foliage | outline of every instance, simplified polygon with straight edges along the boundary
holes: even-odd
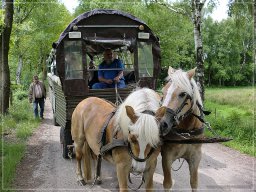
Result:
[[[47,0],[43,2],[41,1],[26,1],[24,4],[24,1],[15,1],[14,28],[12,35],[11,44],[11,54],[10,63],[11,75],[12,81],[16,81],[16,74],[18,65],[21,61],[22,65],[21,82],[27,88],[31,80],[33,75],[36,74],[44,73],[46,66],[45,61],[48,53],[50,52],[52,43],[57,40],[60,34],[65,28],[72,18],[70,14],[65,7],[56,0]]]
[[[231,18],[220,22],[215,22],[209,17],[205,19],[204,26],[204,48],[206,56],[205,62],[206,74],[205,74],[207,85],[231,85],[235,86],[240,85],[248,85],[252,84],[253,78],[253,59],[252,55],[253,47],[253,35],[252,31],[253,25],[253,20],[251,15],[247,11],[247,15],[243,10],[243,16]]]

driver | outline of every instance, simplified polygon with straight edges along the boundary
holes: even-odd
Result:
[[[124,88],[126,87],[123,75],[124,66],[120,60],[118,59],[114,59],[113,55],[113,51],[109,48],[105,50],[103,54],[104,58],[104,60],[99,66],[98,77],[99,83],[97,83],[93,84],[92,89],[96,89],[113,88],[115,87],[115,84],[117,84],[117,88]]]

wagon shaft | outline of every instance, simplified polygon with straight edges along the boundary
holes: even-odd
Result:
[[[164,143],[168,143],[185,144],[195,144],[206,143],[210,143],[227,142],[233,140],[232,138],[216,137],[211,137],[213,138],[209,137],[210,138],[206,137],[202,137],[204,138],[196,138],[180,139],[164,139],[163,141]]]

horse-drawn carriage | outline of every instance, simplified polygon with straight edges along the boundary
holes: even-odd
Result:
[[[127,191],[127,175],[132,171],[142,173],[145,184],[145,188],[149,191],[153,189],[153,177],[158,155],[161,150],[164,176],[163,186],[167,191],[172,187],[171,164],[178,158],[183,158],[188,162],[190,171],[190,182],[192,190],[196,190],[198,183],[198,167],[201,157],[201,144],[208,142],[227,141],[228,139],[215,138],[210,140],[203,135],[204,128],[208,127],[204,119],[203,103],[196,83],[193,78],[195,74],[195,68],[187,72],[169,68],[167,82],[163,89],[163,99],[155,92],[157,77],[160,71],[160,53],[159,40],[145,23],[132,15],[116,10],[93,10],[79,16],[71,22],[61,35],[58,41],[53,44],[53,48],[48,59],[49,69],[48,77],[50,89],[50,94],[55,124],[61,125],[60,138],[63,148],[63,157],[68,159],[70,148],[74,140],[76,148],[77,170],[77,180],[82,183],[91,179],[91,159],[97,159],[97,165],[95,181],[100,177],[100,167],[102,155],[107,160],[115,162],[120,191]],[[102,59],[102,54],[106,48],[111,48],[118,57],[125,64],[124,74],[126,78],[126,88],[91,89],[89,79],[91,73],[100,69],[89,69],[89,63],[93,60],[98,66]],[[84,155],[84,175],[81,170],[81,161]],[[117,106],[112,103],[127,98],[124,102]],[[133,91],[135,87],[147,87],[152,89],[141,89]],[[113,143],[118,146],[113,149]],[[110,145],[112,153],[108,151]]]
[[[48,73],[49,89],[54,119],[54,124],[61,126],[60,138],[63,148],[63,157],[68,159],[68,146],[73,144],[70,131],[71,125],[71,117],[74,110],[78,103],[84,99],[93,96],[99,97],[115,103],[118,98],[125,99],[136,86],[143,87],[147,87],[155,89],[157,84],[157,77],[160,71],[160,53],[159,40],[148,26],[141,20],[127,13],[116,10],[97,9],[80,15],[72,21],[62,33],[56,43],[53,43],[53,48],[48,59]],[[126,88],[120,89],[111,88],[105,89],[90,89],[89,84],[89,77],[91,72],[98,70],[97,66],[102,60],[103,51],[107,48],[111,48],[125,66],[124,73],[126,84]],[[89,69],[89,63],[92,59],[96,64],[96,69]]]

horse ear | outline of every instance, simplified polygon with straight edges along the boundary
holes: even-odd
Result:
[[[166,111],[167,108],[164,106],[160,107],[156,112],[156,116],[155,114],[157,120],[160,121],[164,115],[165,115]]]
[[[193,69],[192,69],[188,71],[187,72],[188,78],[191,79],[193,78],[196,72],[196,68],[195,68]]]
[[[135,112],[134,109],[130,106],[125,106],[126,110],[127,116],[131,119],[132,123],[135,123],[137,120],[138,119],[136,115],[135,116]]]
[[[170,75],[173,74],[175,71],[175,69],[170,66],[169,65],[168,72],[168,76],[172,76]]]

